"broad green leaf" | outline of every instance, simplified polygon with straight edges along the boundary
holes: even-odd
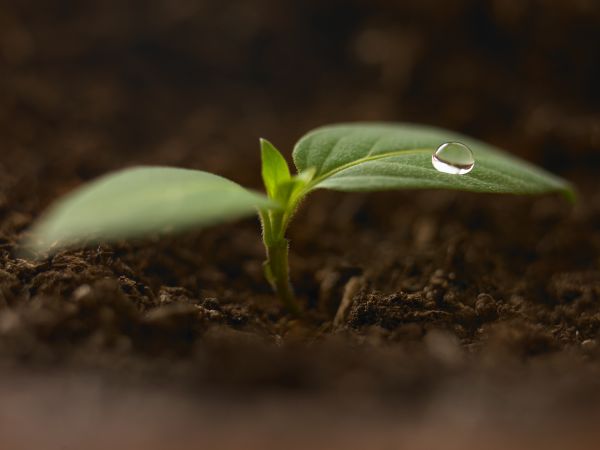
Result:
[[[202,171],[163,167],[137,167],[109,174],[83,186],[57,202],[33,227],[29,244],[38,252],[52,250],[71,245],[81,240],[96,242],[107,241],[156,232],[169,232],[197,226],[207,225],[252,214],[258,208],[272,207],[274,203],[262,195],[250,191],[227,179]]]
[[[407,124],[357,123],[333,125],[316,129],[306,135],[296,144],[293,154],[295,164],[299,171],[314,167],[316,171],[312,189],[325,188],[344,191],[363,191],[399,189],[438,188],[493,193],[536,194],[552,192],[560,192],[571,199],[575,198],[572,187],[564,180],[481,141],[453,132],[432,127]],[[474,154],[475,166],[469,174],[455,175],[439,172],[432,166],[432,155],[439,146],[447,142],[459,142],[468,146]]]
[[[268,194],[272,198],[276,198],[278,187],[283,183],[289,182],[291,177],[288,165],[285,159],[277,149],[268,141],[264,139],[260,139],[261,148],[262,170],[262,176],[264,184]]]

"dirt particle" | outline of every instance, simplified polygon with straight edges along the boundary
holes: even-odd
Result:
[[[158,296],[159,304],[164,305],[180,302],[178,303],[192,303],[193,296],[191,292],[185,288],[179,287],[172,287],[162,286],[159,290]]]
[[[221,307],[220,303],[218,299],[213,297],[208,297],[210,298],[205,298],[201,303],[202,307],[208,310],[213,311],[220,311]]]
[[[483,293],[478,295],[475,304],[475,309],[478,316],[483,320],[487,321],[494,320],[497,316],[497,305],[495,300],[492,296],[488,294]]]
[[[75,289],[72,294],[72,296],[73,300],[77,301],[82,299],[88,295],[92,292],[91,286],[87,284],[83,284]]]
[[[588,352],[592,352],[596,350],[598,347],[597,341],[593,339],[587,339],[581,342],[581,347],[584,351]]]

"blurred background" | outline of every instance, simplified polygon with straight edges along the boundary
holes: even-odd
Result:
[[[339,121],[371,120],[420,122],[447,127],[486,139],[563,174],[574,168],[600,168],[600,3],[594,0],[426,0],[404,1],[368,0],[297,1],[243,0],[6,0],[0,4],[0,160],[5,172],[21,173],[23,182],[36,184],[40,178],[60,178],[63,185],[73,184],[115,167],[137,163],[156,163],[206,168],[255,186],[258,182],[258,136],[268,137],[288,156],[295,141],[312,127]]]
[[[108,396],[85,378],[69,392],[40,372],[39,390],[21,381],[1,387],[0,425],[37,442],[29,448],[51,448],[40,428],[47,427],[63,449],[83,447],[63,444],[99,438],[98,448],[170,448],[184,425],[196,449],[204,434],[228,441],[249,435],[232,432],[230,419],[246,427],[259,426],[259,438],[279,429],[283,438],[270,448],[305,448],[306,431],[339,430],[340,449],[356,443],[371,404],[368,392],[380,392],[395,414],[382,423],[376,411],[365,449],[389,432],[405,433],[408,448],[433,448],[430,438],[443,448],[453,448],[446,436],[480,440],[469,448],[516,448],[492,437],[510,425],[525,434],[537,417],[558,416],[556,421],[539,421],[540,449],[574,447],[562,427],[567,420],[590,427],[589,449],[598,443],[597,415],[580,408],[578,416],[569,413],[586,402],[597,405],[598,355],[572,364],[572,350],[598,337],[600,226],[600,0],[1,0],[0,5],[0,309],[0,336],[0,375],[6,378],[5,365],[39,360],[43,369],[60,368],[61,361],[113,370],[132,379],[162,380],[166,384],[188,388],[184,395],[238,385],[260,395],[275,386],[313,385],[342,394],[328,410],[290,400],[287,409],[267,404],[264,415],[250,408],[218,413],[206,406],[206,415],[194,416],[181,409],[180,397],[154,400],[144,391],[135,402],[120,392]],[[460,370],[443,355],[462,355],[454,340],[434,340],[406,354],[400,344],[419,338],[421,324],[400,321],[391,333],[399,353],[378,352],[375,344],[358,352],[349,336],[349,347],[317,347],[315,354],[299,352],[293,345],[283,354],[265,350],[245,333],[204,338],[205,325],[167,308],[197,301],[224,301],[223,331],[248,328],[258,338],[268,334],[273,326],[288,327],[294,343],[294,327],[267,310],[254,330],[257,314],[245,299],[272,299],[262,277],[262,251],[255,222],[221,227],[137,246],[126,244],[114,250],[87,251],[35,266],[10,256],[18,237],[49,202],[83,181],[117,168],[137,164],[162,164],[210,170],[249,186],[260,187],[258,137],[269,138],[288,158],[297,139],[312,128],[333,122],[366,120],[418,122],[450,128],[489,141],[570,179],[585,193],[575,210],[556,199],[519,199],[432,193],[379,194],[375,197],[321,195],[298,218],[292,255],[296,287],[309,301],[338,300],[348,276],[365,266],[374,291],[438,293],[456,271],[466,282],[457,289],[471,309],[462,335],[479,324],[478,293],[506,308],[482,357],[483,374],[469,356]],[[564,347],[563,358],[529,372],[506,365],[500,344],[528,369],[529,355]],[[196,345],[185,326],[197,331],[198,352],[183,366],[144,354],[146,346],[157,345],[156,355]],[[114,290],[100,286],[75,316],[71,308],[79,288],[105,278],[114,282]],[[105,307],[118,318],[122,304],[152,309],[152,316],[126,312],[123,333],[106,318]],[[154,438],[164,414],[174,427],[162,447]],[[125,440],[122,430],[132,422],[145,440],[137,447]],[[462,309],[450,310],[448,327],[461,330]],[[353,388],[359,393],[356,419],[348,420],[347,405],[354,401]],[[423,326],[441,327],[436,304]],[[411,421],[432,398],[421,427]],[[110,418],[106,429],[91,428],[96,417]],[[290,445],[286,424],[297,433],[296,447]],[[387,315],[392,295],[376,314]],[[120,342],[133,342],[133,350],[120,350]],[[478,334],[466,346],[478,350]],[[359,301],[373,303],[370,289]],[[519,433],[506,433],[506,440],[518,439]]]

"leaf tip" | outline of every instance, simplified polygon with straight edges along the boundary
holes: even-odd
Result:
[[[576,189],[573,185],[569,184],[567,184],[560,192],[563,197],[571,204],[573,205],[578,202],[579,195]]]
[[[259,137],[259,142],[260,146],[263,151],[266,150],[274,148],[273,144],[267,139],[262,137]]]

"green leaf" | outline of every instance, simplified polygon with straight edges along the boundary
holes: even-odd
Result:
[[[57,202],[34,226],[29,242],[34,251],[56,250],[83,240],[95,242],[107,241],[157,232],[172,232],[196,226],[207,225],[252,214],[258,208],[273,207],[273,202],[262,195],[248,190],[229,180],[207,172],[165,167],[137,167],[109,174],[81,187]]]
[[[299,171],[314,168],[316,172],[311,189],[324,188],[345,191],[363,191],[397,189],[439,188],[491,193],[536,194],[560,192],[572,200],[575,196],[571,186],[564,180],[481,141],[454,132],[431,127],[407,124],[357,123],[333,125],[316,129],[306,135],[296,144],[293,154],[295,164]],[[439,146],[447,142],[459,142],[468,146],[474,154],[475,166],[469,174],[455,175],[439,172],[432,166],[432,155]]]
[[[278,187],[282,184],[290,181],[291,177],[288,165],[285,159],[277,149],[268,141],[264,139],[260,139],[261,148],[262,170],[262,176],[265,187],[270,198],[277,198]]]

